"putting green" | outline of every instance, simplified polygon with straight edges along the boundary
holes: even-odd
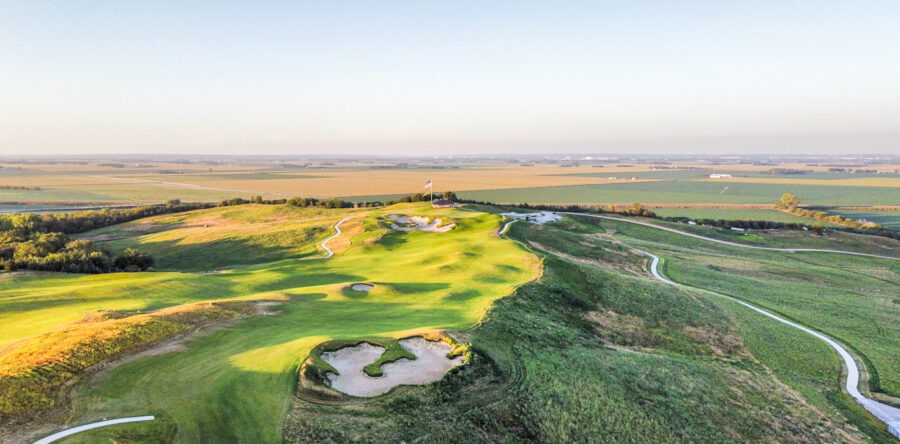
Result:
[[[77,319],[84,311],[102,309],[145,310],[197,300],[232,298],[284,300],[277,316],[257,316],[188,342],[186,350],[142,358],[120,365],[75,391],[75,420],[80,423],[98,418],[152,414],[158,417],[155,425],[130,426],[164,432],[177,424],[176,442],[281,442],[281,423],[288,406],[299,366],[313,347],[326,340],[377,337],[399,337],[436,329],[464,329],[478,322],[493,301],[511,293],[515,287],[539,276],[540,260],[515,243],[495,236],[500,226],[499,216],[448,209],[433,209],[424,204],[405,204],[377,210],[333,211],[333,223],[348,215],[353,218],[341,227],[345,233],[328,244],[337,252],[331,259],[291,259],[220,273],[130,273],[90,276],[47,274],[7,279],[0,293],[0,325],[9,321],[14,328],[3,331],[2,343],[42,332],[62,322]],[[384,223],[386,214],[419,215],[453,220],[458,227],[447,233],[401,232],[388,229]],[[370,292],[349,292],[348,285],[364,281],[376,285]],[[205,246],[196,242],[198,253]]]

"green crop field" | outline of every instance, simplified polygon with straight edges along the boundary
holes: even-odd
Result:
[[[652,211],[658,215],[664,217],[688,217],[694,219],[713,219],[736,220],[754,220],[793,223],[811,224],[816,221],[781,211],[762,209],[715,208],[653,208]]]
[[[869,211],[849,210],[837,209],[830,212],[849,218],[869,220],[885,227],[900,230],[900,211]]]
[[[507,203],[527,202],[532,203],[629,203],[634,202],[668,204],[691,203],[726,204],[774,204],[785,191],[799,196],[803,204],[816,205],[900,205],[900,191],[893,187],[847,187],[820,185],[682,181],[660,181],[613,184],[507,189],[476,191],[466,191],[458,193],[461,198],[488,202]]]

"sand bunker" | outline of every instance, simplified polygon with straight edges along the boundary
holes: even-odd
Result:
[[[446,356],[454,348],[445,342],[429,341],[419,336],[398,341],[402,347],[416,356],[416,360],[403,359],[382,365],[383,377],[370,377],[364,373],[363,368],[377,360],[384,351],[383,347],[365,343],[352,347],[346,347],[333,352],[322,352],[320,357],[335,368],[340,374],[328,373],[328,385],[335,390],[352,396],[365,397],[380,395],[399,385],[417,385],[439,380],[448,370],[461,364],[464,359],[461,355],[451,359]]]
[[[351,289],[355,291],[366,292],[371,291],[374,287],[375,286],[371,284],[361,283],[356,283],[351,285]]]
[[[396,230],[405,231],[441,232],[446,232],[455,227],[455,224],[441,225],[443,219],[437,218],[432,221],[428,217],[420,216],[404,217],[392,214],[392,215],[387,216],[400,224],[405,224],[405,226],[401,226],[394,223],[391,224],[391,228]]]
[[[512,219],[522,220],[537,224],[541,224],[558,221],[562,219],[561,216],[553,212],[527,213],[501,213],[501,215]]]

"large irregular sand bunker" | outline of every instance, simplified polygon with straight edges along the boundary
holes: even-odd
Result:
[[[522,220],[540,225],[546,223],[555,222],[560,220],[563,218],[554,212],[526,213],[517,213],[509,212],[507,213],[501,213],[501,215],[513,219]]]
[[[431,220],[427,217],[421,216],[404,217],[392,214],[387,217],[405,226],[402,226],[392,223],[391,228],[396,230],[405,231],[441,232],[447,232],[456,226],[452,223],[441,227],[442,219],[438,218]]]
[[[412,385],[422,384],[438,380],[450,369],[463,363],[464,358],[460,355],[451,359],[446,356],[454,348],[445,342],[429,341],[420,337],[399,340],[402,347],[416,356],[416,360],[402,359],[382,365],[383,377],[370,377],[363,371],[364,367],[376,361],[384,351],[383,347],[366,343],[362,343],[353,347],[346,347],[333,352],[322,352],[320,357],[337,370],[340,374],[328,373],[328,383],[332,389],[353,396],[368,397],[382,394],[401,384]]]

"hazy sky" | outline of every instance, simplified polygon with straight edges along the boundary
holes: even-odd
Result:
[[[900,1],[544,1],[540,2],[438,1],[197,2],[183,1],[0,1],[0,154],[166,153],[347,154],[610,152],[653,153],[900,153]]]

